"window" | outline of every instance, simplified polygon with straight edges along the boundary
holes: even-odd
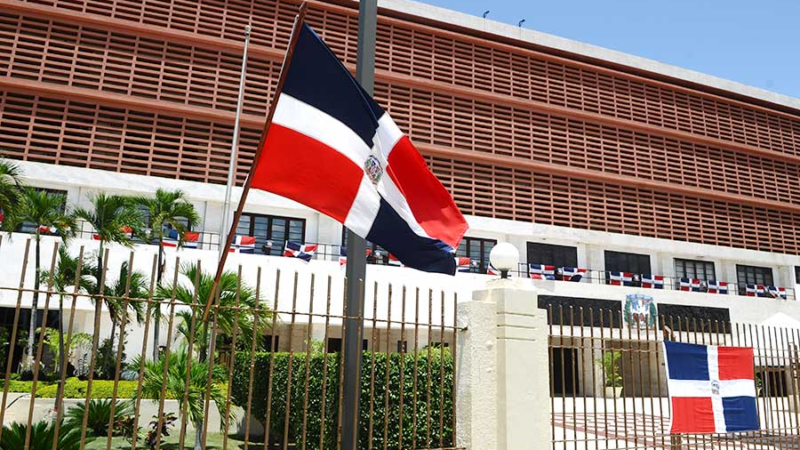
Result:
[[[497,244],[496,240],[468,237],[464,237],[457,250],[457,257],[467,257],[471,259],[472,263],[470,268],[472,272],[481,273],[486,273],[489,265],[489,255],[493,247]]]
[[[737,278],[740,295],[746,295],[746,284],[770,286],[774,284],[772,268],[741,265],[737,265]]]
[[[62,196],[62,201],[61,206],[59,212],[64,213],[66,210],[67,195],[67,191],[62,190],[39,188],[32,188],[36,191],[41,192],[46,192],[50,196]],[[34,233],[40,224],[36,224],[28,222],[23,222],[19,227],[18,232],[25,233]]]
[[[378,244],[367,241],[366,243],[366,247],[369,252],[365,261],[369,264],[381,264],[386,265],[389,261],[389,252]],[[348,242],[347,235],[348,237],[347,229],[343,227],[341,243],[342,247],[346,248]]]
[[[291,241],[304,244],[305,229],[306,223],[305,219],[264,215],[248,213],[244,213],[241,217],[236,232],[237,235],[252,236],[256,237],[256,249],[270,255],[278,256],[282,255],[286,241]],[[263,248],[268,241],[272,241],[272,247],[265,252]]]
[[[651,274],[650,259],[649,255],[610,251],[605,251],[605,261],[606,281],[609,282],[609,272],[629,272],[635,274]],[[634,285],[639,285],[639,282],[634,282]]]
[[[577,267],[577,247],[527,242],[527,261],[531,264],[539,264],[552,265],[556,267]]]
[[[342,350],[342,338],[328,338],[327,353],[340,353]],[[363,338],[362,343],[362,350],[364,351],[368,350],[368,340]]]
[[[716,280],[714,263],[706,261],[679,259],[675,258],[675,270],[676,278],[680,278],[699,279],[703,281]]]
[[[795,266],[795,284],[800,284],[800,266]]]

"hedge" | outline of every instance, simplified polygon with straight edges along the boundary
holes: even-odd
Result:
[[[69,378],[65,381],[64,392],[64,398],[85,398],[88,382],[80,380],[77,378]],[[94,380],[92,383],[92,394],[92,399],[111,398],[113,393],[114,380]],[[37,385],[37,398],[55,398],[57,394],[58,382],[39,382]],[[117,398],[123,399],[135,397],[137,388],[137,382],[120,380],[118,385]],[[19,381],[11,380],[9,383],[9,392],[22,393],[32,393],[32,381]],[[0,387],[4,381],[0,379]]]
[[[359,440],[361,448],[400,448],[400,389],[401,361],[403,369],[402,447],[410,447],[414,441],[418,448],[453,447],[453,358],[448,351],[430,350],[430,378],[428,369],[429,359],[427,349],[414,354],[364,352],[362,361]],[[337,443],[339,382],[339,354],[312,353],[309,358],[308,405],[304,410],[306,382],[306,353],[296,353],[291,356],[292,376],[288,431],[288,442],[301,445],[305,436],[305,447],[310,450],[319,449],[321,434],[323,439],[323,448],[335,448]],[[275,353],[272,374],[272,394],[270,424],[270,440],[283,436],[286,416],[287,381],[290,356],[286,353]],[[254,360],[255,364],[251,414],[263,424],[266,419],[271,353],[256,353]],[[250,366],[250,353],[240,352],[236,356],[233,379],[232,396],[235,403],[243,408],[247,407]],[[324,433],[321,414],[322,406],[323,363],[328,360]],[[373,360],[375,365],[374,401],[370,404],[371,377]],[[388,430],[386,443],[384,439],[384,428],[388,410]],[[389,395],[389,408],[385,408],[385,396],[388,389]],[[385,384],[388,359],[389,383]],[[414,379],[415,372],[417,387],[415,404]],[[305,434],[303,430],[304,412],[306,423]],[[368,434],[372,422],[372,440]]]

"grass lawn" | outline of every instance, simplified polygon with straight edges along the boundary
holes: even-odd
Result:
[[[223,433],[209,433],[207,439],[207,450],[218,449],[223,449]],[[172,435],[163,439],[162,444],[160,448],[164,450],[178,450],[179,438],[177,430]],[[111,443],[111,449],[116,450],[131,450],[131,444],[122,437],[114,437]],[[86,450],[106,450],[107,446],[107,439],[103,436],[86,445]],[[243,441],[229,436],[227,443],[227,449],[236,450],[243,448]],[[186,436],[183,450],[193,450],[195,433],[192,431]],[[137,441],[136,446],[137,450],[149,450],[140,437]],[[256,445],[252,445],[248,448],[257,449],[263,448],[263,442]]]

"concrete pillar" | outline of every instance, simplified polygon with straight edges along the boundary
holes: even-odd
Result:
[[[496,348],[497,322],[496,305],[490,302],[474,300],[458,304],[458,327],[462,330],[457,332],[457,343],[456,380],[457,396],[456,401],[457,427],[456,446],[472,449],[497,450],[497,352]]]
[[[459,305],[460,326],[467,329],[459,333],[459,345],[457,414],[459,433],[456,445],[471,448],[506,450],[549,446],[552,438],[550,427],[551,414],[549,384],[548,337],[546,311],[538,309],[537,291],[524,287],[519,281],[495,280],[488,284],[488,289],[474,292],[473,301]]]

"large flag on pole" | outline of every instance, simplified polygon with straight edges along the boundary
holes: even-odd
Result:
[[[422,157],[385,111],[364,91],[334,54],[308,25],[302,24],[285,80],[252,180],[252,187],[272,192],[304,204],[337,220],[360,236],[385,248],[405,265],[424,271],[454,274],[456,269],[453,252],[469,227],[450,195],[427,167]]]

